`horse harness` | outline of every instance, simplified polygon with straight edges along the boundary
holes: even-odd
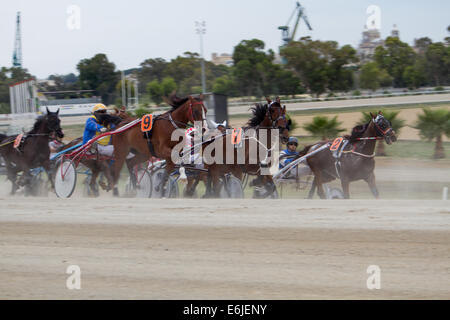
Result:
[[[168,118],[166,117],[162,117],[166,114],[156,116],[156,117],[152,119],[152,128],[154,123],[158,120],[169,120],[175,129],[181,129],[179,125],[189,127],[189,123],[183,123],[179,121],[174,120],[172,116],[172,112],[168,112]],[[151,140],[152,138],[152,130],[151,130],[144,133],[144,137],[147,141],[148,147],[150,152],[153,157],[158,157],[155,150],[154,146]],[[203,102],[191,102],[189,106],[188,116],[189,120],[194,124],[195,120],[193,116],[193,107],[200,104],[205,112],[207,111],[205,106],[204,106]],[[207,119],[202,119],[202,121],[206,120]]]

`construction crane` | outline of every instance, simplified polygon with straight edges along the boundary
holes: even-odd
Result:
[[[22,66],[22,55],[21,34],[21,25],[20,12],[18,12],[17,15],[16,26],[16,30],[15,43],[13,55],[13,67],[16,67],[21,68]]]
[[[297,32],[299,24],[301,19],[303,19],[303,20],[310,31],[312,31],[313,30],[310,24],[305,12],[305,8],[301,6],[302,5],[298,2],[297,1],[295,10],[294,10],[285,26],[280,26],[278,29],[282,30],[282,33],[283,47],[288,45],[290,42],[295,40],[295,36]],[[290,30],[289,26],[291,22],[291,21],[296,14],[297,17],[295,23],[295,25],[292,31],[290,34]]]

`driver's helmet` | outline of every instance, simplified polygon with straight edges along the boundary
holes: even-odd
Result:
[[[287,145],[294,145],[298,146],[298,139],[294,137],[290,137],[287,143]]]
[[[94,106],[92,110],[92,113],[95,113],[99,111],[103,111],[103,109],[105,113],[107,111],[107,107],[103,104],[98,104]]]

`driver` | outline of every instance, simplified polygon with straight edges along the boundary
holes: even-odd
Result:
[[[297,150],[298,144],[298,139],[294,137],[290,137],[287,144],[287,149],[280,152],[280,169],[283,168],[298,158],[299,154]],[[309,175],[313,174],[309,166],[304,166],[299,163],[299,164],[293,167],[286,176],[288,178],[295,178]]]
[[[107,132],[109,128],[104,127],[100,123],[100,119],[102,115],[107,113],[107,109],[105,105],[101,104],[96,104],[92,111],[93,115],[87,119],[83,136],[83,144],[85,144],[95,137]],[[114,147],[111,143],[111,136],[107,136],[97,141],[97,145],[98,153],[105,156],[109,157],[113,157]]]

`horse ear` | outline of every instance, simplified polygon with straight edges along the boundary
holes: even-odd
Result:
[[[370,117],[371,115],[372,119],[375,119],[375,117],[372,113],[371,111],[370,113]]]
[[[271,104],[272,102],[272,100],[268,97],[266,96],[265,98],[268,103]]]
[[[282,111],[284,115],[286,112],[286,106],[283,106],[283,111]]]
[[[48,108],[47,106],[46,108],[47,114],[50,114],[51,113]]]
[[[59,107],[56,113],[56,116],[60,115],[59,114],[60,110]]]

